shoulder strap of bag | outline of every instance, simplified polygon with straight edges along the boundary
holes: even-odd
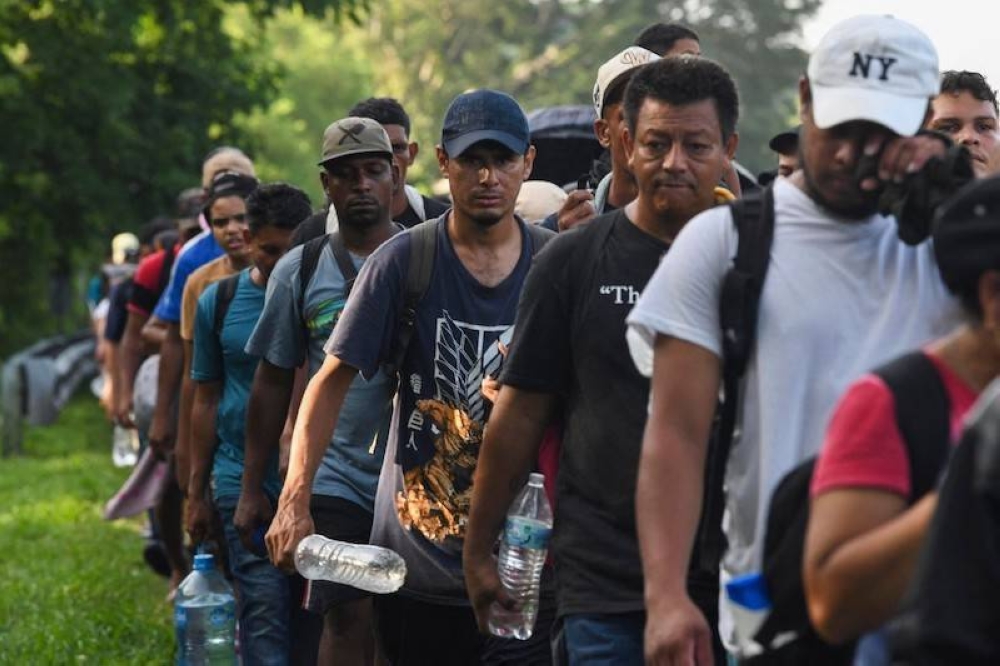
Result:
[[[724,476],[733,440],[739,402],[739,386],[752,352],[755,339],[759,301],[768,268],[774,231],[773,187],[767,187],[760,194],[754,193],[729,204],[738,237],[737,251],[733,264],[724,277],[719,301],[723,356],[723,399],[707,454],[702,519],[699,527],[698,552],[702,570],[713,571],[717,569],[725,548],[721,527],[725,503]]]
[[[416,308],[429,287],[436,251],[436,235],[438,226],[444,218],[436,218],[416,225],[409,230],[410,242],[409,263],[404,290],[401,313],[397,324],[395,339],[386,368],[390,376],[398,374],[408,349],[416,322]]]
[[[907,354],[876,369],[875,373],[887,384],[894,396],[896,422],[906,446],[910,464],[911,486],[910,503],[915,502],[935,487],[939,475],[946,461],[950,448],[950,399],[939,372],[933,361],[920,351]]]
[[[215,302],[215,307],[213,323],[213,332],[217,338],[221,336],[225,318],[236,292],[241,273],[237,273],[218,281]]]

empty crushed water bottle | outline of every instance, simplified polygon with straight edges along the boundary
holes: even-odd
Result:
[[[516,603],[514,610],[507,610],[495,602],[491,607],[488,622],[490,633],[500,637],[526,640],[532,636],[538,610],[542,569],[544,565],[553,523],[552,511],[543,489],[544,475],[539,473],[532,473],[528,482],[514,501],[508,512],[498,560],[498,574],[506,592]]]
[[[347,585],[373,593],[384,594],[396,592],[406,579],[406,563],[394,550],[372,545],[351,543],[330,539],[316,533],[303,539],[296,548],[295,559],[296,570],[305,578],[312,580],[320,579]]]
[[[216,568],[212,554],[199,554],[195,556],[193,570],[183,581],[176,591],[174,616],[177,641],[177,666],[233,666],[237,663],[236,644],[235,598],[231,586]]]
[[[113,464],[117,467],[130,467],[135,465],[138,458],[139,444],[138,431],[133,428],[126,428],[116,424],[113,431],[113,445],[112,454]]]

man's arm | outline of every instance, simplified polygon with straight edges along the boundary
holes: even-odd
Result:
[[[932,493],[907,510],[904,498],[884,490],[852,488],[826,492],[815,497],[811,504],[803,566],[807,605],[813,624],[822,637],[834,644],[843,643],[880,626],[892,617],[914,575],[920,548],[937,504],[937,493]]]
[[[309,508],[313,479],[334,431],[344,399],[357,372],[356,368],[340,361],[336,356],[328,355],[323,365],[307,386],[294,430],[291,448],[288,471],[279,500],[276,514],[265,539],[271,560],[276,566],[289,571],[294,570],[294,552],[300,540],[314,532],[314,527]]]
[[[148,347],[157,350],[161,349],[167,336],[167,324],[154,315],[148,318],[142,327],[141,332],[142,339]]]
[[[655,342],[649,418],[646,425],[637,481],[636,509],[637,527],[643,567],[647,613],[645,647],[647,664],[688,664],[701,666],[712,663],[711,632],[702,614],[689,598],[686,589],[687,571],[701,509],[706,453],[720,382],[720,360],[714,353],[688,342],[660,335]]]
[[[192,408],[192,430],[190,440],[190,445],[188,493],[185,526],[193,542],[197,544],[205,540],[211,532],[212,510],[208,495],[208,486],[217,442],[216,425],[218,406],[222,390],[222,381],[197,382]]]
[[[174,450],[176,471],[183,492],[187,493],[187,482],[190,477],[190,444],[192,421],[192,409],[194,401],[195,381],[190,377],[194,343],[188,340],[182,340],[183,359],[177,423],[176,440]]]
[[[244,545],[251,550],[258,548],[253,542],[253,533],[261,525],[267,524],[273,516],[274,510],[263,490],[263,484],[269,459],[278,445],[286,419],[296,370],[282,368],[262,359],[258,365],[251,388],[247,412],[243,475],[240,499],[234,517],[234,524]]]
[[[492,554],[493,546],[502,527],[507,510],[519,491],[537,459],[539,446],[554,409],[555,397],[548,393],[529,391],[504,385],[493,409],[478,458],[463,554],[464,570],[468,592],[481,631],[486,631],[489,608],[492,602],[511,603],[503,593]]]
[[[184,370],[183,346],[179,333],[179,323],[168,323],[161,349],[160,364],[157,381],[157,394],[154,412],[149,431],[149,444],[158,455],[165,455],[173,450],[176,430],[173,416],[176,397]],[[186,486],[187,478],[178,476],[178,480]]]
[[[134,427],[132,416],[134,397],[134,388],[135,378],[142,360],[142,345],[141,330],[148,317],[133,311],[129,311],[126,326],[120,348],[119,373],[120,389],[116,406],[116,413],[119,423],[127,427]]]

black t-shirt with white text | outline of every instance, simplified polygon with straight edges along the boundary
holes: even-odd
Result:
[[[638,228],[621,210],[594,218],[589,224],[562,234],[550,242],[529,273],[520,302],[511,347],[501,381],[507,385],[559,395],[564,406],[565,422],[559,465],[552,548],[557,575],[559,614],[632,612],[643,609],[643,585],[635,525],[634,499],[637,469],[649,393],[649,381],[637,371],[627,348],[625,319],[669,246]]]

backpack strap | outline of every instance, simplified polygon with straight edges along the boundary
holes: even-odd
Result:
[[[429,287],[433,271],[436,252],[437,228],[447,220],[447,215],[415,225],[409,229],[410,239],[409,261],[401,311],[397,323],[394,342],[384,367],[390,376],[398,375],[411,341],[416,322],[417,307]],[[532,256],[538,253],[556,234],[536,225],[524,223],[528,236],[532,242]]]
[[[316,270],[323,248],[330,238],[328,233],[309,240],[303,244],[299,275],[299,281],[298,302],[300,316],[305,323],[305,297],[308,286]]]
[[[724,478],[734,435],[739,399],[740,382],[749,361],[755,340],[759,300],[766,277],[774,231],[774,212],[773,187],[768,187],[759,193],[750,194],[729,204],[739,240],[732,267],[725,274],[720,294],[719,313],[722,332],[723,367],[722,372],[723,400],[717,415],[713,433],[707,454],[702,516],[697,543],[700,568],[706,571],[716,571],[725,549],[725,543],[721,528],[725,505]]]
[[[172,269],[175,259],[175,254],[176,244],[180,241],[175,241],[168,246],[170,247],[164,247],[164,254],[160,272],[158,277],[157,294],[162,294],[166,289],[169,283]]]
[[[946,462],[950,449],[950,399],[939,372],[933,361],[923,352],[917,351],[902,356],[878,368],[874,371],[888,386],[894,397],[896,422],[906,447],[910,465],[911,492],[909,499],[911,504],[933,489]]]
[[[225,318],[236,292],[241,273],[237,273],[218,281],[215,302],[215,307],[213,325],[213,330],[214,334],[217,338],[221,337],[223,327]]]

